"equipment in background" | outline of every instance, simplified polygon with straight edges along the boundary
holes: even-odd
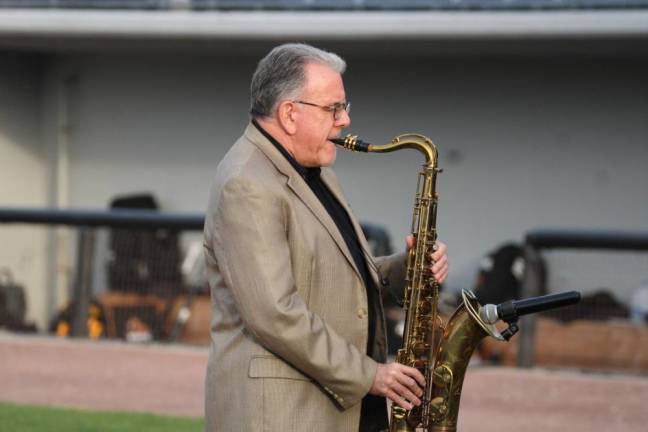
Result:
[[[165,300],[155,295],[113,291],[108,291],[100,295],[98,299],[104,309],[106,321],[106,335],[110,338],[118,338],[133,342],[146,342],[154,340],[160,340],[165,338],[163,324],[165,313],[168,309],[171,299]]]
[[[366,238],[371,250],[372,256],[384,256],[391,255],[393,251],[389,235],[385,229],[376,225],[365,223],[361,223],[361,228]]]
[[[186,295],[177,298],[170,307],[169,317],[170,321],[167,341],[172,342],[180,340],[191,343],[206,344],[210,339],[210,320],[209,287],[206,277],[205,261],[203,255],[203,241],[194,241],[189,247],[181,266],[182,274],[187,285]]]
[[[634,323],[638,325],[643,325],[648,324],[648,279],[645,279],[634,291],[631,300],[631,318]]]
[[[100,302],[94,299],[89,303],[88,313],[86,321],[88,337],[93,340],[97,340],[106,336],[106,321],[104,311]],[[59,337],[66,337],[70,336],[74,323],[74,316],[75,304],[73,300],[65,306],[50,322],[49,331],[56,334]]]
[[[27,305],[24,287],[15,282],[9,269],[5,268],[0,268],[0,327],[5,327],[11,331],[30,332],[36,332],[36,327],[34,323],[29,323],[25,321]]]
[[[480,303],[499,303],[512,298],[516,298],[520,296],[525,264],[522,247],[513,243],[508,243],[499,247],[485,256],[481,262],[474,290],[476,296]]]
[[[113,229],[110,234],[109,248],[110,252],[110,259],[108,263],[108,280],[109,290],[131,292],[142,294],[153,294],[166,298],[179,294],[182,289],[182,282],[180,270],[180,252],[178,244],[178,233],[167,229],[146,230],[122,229]],[[159,207],[154,197],[150,193],[117,197],[110,204],[110,209],[135,209],[157,211]]]
[[[181,255],[179,245],[178,232],[166,229],[114,229],[110,232],[109,249],[109,259],[107,265],[108,286],[109,291],[101,294],[99,299],[105,311],[107,337],[120,338],[133,342],[148,342],[154,340],[168,340],[168,333],[165,324],[175,299],[185,293],[186,289],[183,283],[180,267]],[[157,200],[150,194],[133,194],[115,197],[110,204],[110,208],[114,210],[124,209],[157,211],[159,207]]]
[[[0,325],[5,326],[13,325],[24,321],[26,310],[26,303],[24,290],[22,286],[15,284],[11,273],[8,269],[4,268],[0,270]]]

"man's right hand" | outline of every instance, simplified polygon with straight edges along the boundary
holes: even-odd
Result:
[[[379,364],[369,393],[375,395],[387,397],[393,402],[407,410],[411,410],[414,406],[418,406],[422,403],[419,398],[422,396],[425,385],[425,379],[421,372],[414,368],[397,363]]]

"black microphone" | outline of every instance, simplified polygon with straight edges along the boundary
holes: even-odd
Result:
[[[581,294],[577,290],[519,300],[511,300],[497,305],[489,304],[482,306],[479,312],[480,317],[488,324],[494,324],[500,319],[506,322],[511,323],[517,321],[518,317],[524,315],[543,311],[578,303],[581,298]]]

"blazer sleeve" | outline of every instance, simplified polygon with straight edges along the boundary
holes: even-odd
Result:
[[[401,252],[392,255],[379,257],[375,258],[376,265],[378,268],[379,275],[382,279],[381,283],[386,290],[400,302],[403,298],[404,294],[406,270],[406,266],[407,252]]]
[[[377,363],[337,333],[319,316],[311,311],[297,292],[291,269],[291,259],[287,237],[288,203],[262,183],[242,178],[232,178],[223,186],[207,217],[213,234],[211,244],[207,245],[216,258],[224,281],[230,289],[245,326],[263,346],[320,384],[345,409],[355,405],[368,393],[376,373]]]

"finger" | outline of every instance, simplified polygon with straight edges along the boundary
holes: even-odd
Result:
[[[444,264],[434,270],[433,271],[433,275],[438,281],[438,278],[443,274],[441,273],[446,272],[449,267],[447,263],[444,263]]]
[[[401,398],[405,399],[409,402],[414,405],[419,406],[421,403],[420,399],[411,391],[406,387],[396,383],[392,388],[395,393],[401,396]]]
[[[435,273],[439,272],[439,270],[445,266],[447,266],[447,256],[443,255],[440,259],[435,262],[432,267],[432,272]]]
[[[443,274],[441,273],[447,272],[448,267],[449,269],[449,265],[446,260],[445,262],[442,262],[438,265],[434,265],[432,268],[432,272],[434,276],[437,280]]]
[[[436,245],[437,247],[432,254],[432,259],[436,261],[440,260],[442,256],[446,255],[447,253],[447,245],[437,240]]]
[[[450,274],[450,268],[446,268],[443,272],[439,278],[440,279],[439,283],[443,283],[448,277],[449,272]]]
[[[443,283],[447,278],[449,272],[449,268],[447,267],[441,271],[439,275],[440,276],[435,276],[435,280],[436,279],[438,283]]]
[[[434,259],[438,259],[442,256],[447,254],[447,246],[442,242],[439,241],[435,242],[435,247],[432,254]]]
[[[414,408],[414,406],[403,398],[390,389],[385,394],[385,396],[391,400],[394,403],[398,405],[407,410],[410,410]]]
[[[420,387],[424,388],[426,383],[425,378],[420,371],[414,368],[402,365],[402,372],[406,375],[416,380],[420,386]]]
[[[406,246],[407,250],[413,248],[416,242],[416,240],[414,236],[412,235],[408,235],[405,240],[406,240]]]
[[[406,388],[410,391],[416,396],[418,397],[422,396],[423,392],[422,388],[418,384],[416,380],[410,377],[404,373],[397,375],[397,381]],[[399,394],[403,394],[401,391]]]

